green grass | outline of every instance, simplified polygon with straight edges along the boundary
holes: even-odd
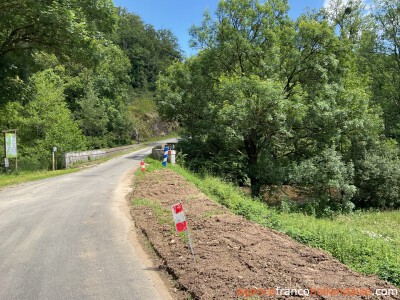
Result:
[[[167,224],[173,225],[173,222],[171,216],[171,211],[166,209],[162,208],[160,204],[156,202],[146,199],[133,199],[132,202],[133,206],[145,206],[151,208],[152,211],[155,215],[157,219],[158,223],[162,225]]]
[[[133,199],[132,201],[132,205],[135,206],[139,207],[144,206],[150,208],[152,212],[156,217],[157,221],[158,224],[163,225],[167,225],[171,228],[170,232],[171,236],[176,234],[175,229],[175,225],[172,216],[172,214],[171,210],[163,208],[158,202],[156,202],[146,199]],[[188,241],[188,237],[186,232],[183,232],[178,234],[178,236],[183,243],[187,243]]]
[[[8,174],[0,174],[0,188],[4,187],[32,181],[40,180],[57,176],[71,173],[79,171],[84,168],[94,166],[105,162],[116,157],[136,151],[147,147],[143,146],[138,148],[124,151],[113,154],[108,157],[101,158],[99,159],[86,162],[78,162],[72,165],[70,168],[61,170],[51,171],[46,170],[34,171],[18,171],[16,174],[15,172]]]
[[[133,102],[129,106],[129,112],[130,116],[135,128],[140,132],[140,141],[146,141],[149,139],[154,140],[158,140],[157,136],[161,134],[160,129],[156,129],[162,127],[169,131],[173,130],[178,124],[174,123],[163,122],[158,112],[156,103],[154,99],[154,92],[143,92],[135,95]],[[155,124],[161,126],[152,126]]]
[[[52,171],[40,171],[28,172],[22,171],[17,174],[14,173],[10,174],[0,174],[0,188],[4,187],[32,181],[44,179],[56,176],[72,173],[80,170],[76,168],[71,168],[71,169]]]
[[[366,274],[376,274],[382,279],[386,280],[400,287],[400,211],[379,212],[379,211],[362,212],[346,215],[341,215],[332,219],[317,218],[299,213],[281,213],[259,201],[249,198],[239,188],[213,177],[208,176],[201,178],[181,167],[168,165],[169,168],[180,174],[186,179],[194,184],[203,192],[215,201],[229,208],[232,212],[269,228],[275,229],[288,235],[300,242],[313,247],[322,249],[330,253],[336,258],[356,271]],[[149,166],[148,171],[162,168],[160,161],[146,159]]]
[[[36,171],[18,171],[16,174],[15,172],[8,174],[0,174],[0,189],[5,187],[14,185],[26,182],[35,181],[75,172],[79,171],[84,168],[91,167],[108,161],[114,158],[134,152],[148,147],[144,145],[137,148],[119,152],[117,152],[107,157],[105,157],[95,160],[84,162],[78,162],[74,164],[69,168],[65,170],[50,171],[46,170]]]
[[[154,101],[152,93],[142,93],[142,94],[138,96],[134,103],[130,106],[132,111],[138,113],[142,115],[148,113],[152,113],[157,111],[157,107],[155,101]]]
[[[150,143],[168,139],[175,138],[179,137],[179,133],[177,132],[172,132],[164,136],[160,137],[154,137],[146,140],[144,144],[145,144],[145,145]]]

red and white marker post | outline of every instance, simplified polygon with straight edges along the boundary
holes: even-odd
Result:
[[[172,205],[172,212],[177,232],[180,233],[186,231],[188,236],[189,247],[190,247],[193,256],[194,262],[195,260],[195,256],[189,231],[183,209],[182,203],[179,202],[179,203]]]
[[[146,171],[145,164],[145,162],[143,161],[140,162],[141,171],[144,172]]]

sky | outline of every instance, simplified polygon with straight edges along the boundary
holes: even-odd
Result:
[[[178,39],[181,48],[187,57],[195,53],[195,50],[191,49],[189,45],[190,36],[188,32],[192,25],[200,26],[203,19],[203,12],[208,9],[212,16],[215,11],[219,0],[114,0],[115,5],[127,8],[129,12],[139,15],[145,23],[153,25],[157,29],[170,29]],[[296,18],[308,8],[313,9],[319,9],[326,5],[328,0],[311,0],[307,1],[301,0],[289,0],[290,9],[289,14],[292,18]]]

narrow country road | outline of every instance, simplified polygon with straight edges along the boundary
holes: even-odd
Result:
[[[128,208],[125,196],[129,189],[128,175],[151,150],[148,148],[119,158],[113,159],[101,165],[75,173],[7,188],[0,191],[0,299],[160,299],[166,299],[170,297],[153,269],[145,265],[141,256],[130,235],[132,223],[127,212]]]

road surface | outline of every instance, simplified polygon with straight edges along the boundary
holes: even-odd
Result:
[[[149,153],[151,147],[125,156],[111,160],[98,166],[75,173],[7,188],[0,191],[0,299],[153,299],[166,299],[170,298],[166,288],[153,269],[144,261],[142,253],[132,237],[132,222],[129,218],[128,204],[124,197],[129,189],[128,177],[137,167],[140,161]]]

